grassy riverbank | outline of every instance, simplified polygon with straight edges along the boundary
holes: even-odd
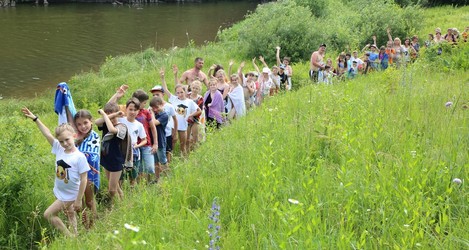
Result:
[[[458,184],[451,181],[455,178],[468,180],[469,112],[469,80],[467,76],[469,49],[467,45],[457,48],[445,47],[445,53],[440,57],[425,55],[416,63],[404,71],[391,70],[331,86],[307,84],[307,62],[295,65],[295,83],[300,83],[296,91],[274,97],[242,119],[214,134],[187,160],[174,162],[172,175],[159,186],[140,186],[133,190],[126,190],[125,200],[110,212],[102,210],[95,228],[89,232],[82,231],[78,239],[51,238],[50,228],[40,216],[53,199],[51,175],[53,160],[49,147],[32,122],[21,117],[18,105],[28,105],[50,128],[56,125],[56,116],[52,112],[53,93],[30,101],[18,103],[10,101],[1,103],[1,128],[3,136],[0,146],[1,235],[2,244],[12,248],[23,248],[51,243],[48,247],[55,249],[126,248],[203,249],[209,244],[209,224],[220,225],[218,245],[226,249],[286,248],[291,249],[347,249],[351,248],[374,249],[390,248],[455,249],[468,248],[469,196],[466,183]],[[91,109],[94,115],[119,85],[123,83],[148,89],[156,83],[158,69],[164,66],[168,69],[175,63],[182,69],[191,68],[194,57],[203,55],[207,65],[215,63],[227,64],[229,59],[249,61],[222,44],[209,44],[200,48],[192,47],[158,52],[150,49],[137,54],[108,59],[98,72],[76,76],[70,82],[77,107]],[[468,7],[456,9],[434,9],[423,11],[431,20],[422,33],[433,30],[434,26],[447,27],[461,27],[459,20],[441,18],[445,23],[436,23],[434,17],[450,10],[452,15],[468,21]],[[215,223],[209,218],[214,198],[220,207],[219,221]],[[138,232],[124,227],[125,223],[139,227]]]

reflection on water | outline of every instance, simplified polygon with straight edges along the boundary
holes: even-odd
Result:
[[[48,6],[17,5],[16,8],[0,8],[0,97],[22,97],[33,96],[47,88],[54,88],[60,81],[66,81],[75,74],[97,68],[109,55],[114,56],[126,53],[139,51],[148,47],[167,48],[174,46],[185,46],[190,38],[200,45],[205,41],[213,40],[219,28],[228,26],[244,17],[247,11],[255,9],[255,3],[239,2],[219,2],[217,3],[189,4],[154,4],[136,8],[124,5],[116,6],[109,4],[52,4]]]

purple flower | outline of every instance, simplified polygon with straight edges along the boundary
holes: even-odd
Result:
[[[445,106],[448,108],[452,106],[453,104],[453,102],[449,102],[451,101],[447,102],[446,102]]]

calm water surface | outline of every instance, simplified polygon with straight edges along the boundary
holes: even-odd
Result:
[[[241,20],[248,10],[254,10],[257,3],[239,2],[217,2],[219,3],[185,4],[161,4],[146,5],[139,8],[124,5],[116,6],[109,4],[52,4],[46,7],[30,5],[18,5],[14,8],[0,8],[0,98],[21,98],[34,96],[46,89],[55,88],[58,82],[67,81],[75,74],[97,69],[107,56],[113,56],[143,50],[149,47],[168,48],[175,46],[185,46],[190,38],[197,44],[214,40],[219,27],[228,27],[234,22]]]

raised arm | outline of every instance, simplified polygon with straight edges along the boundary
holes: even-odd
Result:
[[[38,116],[33,114],[28,108],[25,107],[21,109],[22,113],[27,117],[33,120],[36,124],[43,135],[47,140],[51,146],[52,146],[55,139],[48,128],[40,121]]]
[[[387,30],[388,40],[392,42],[393,41],[390,31],[391,33],[391,29],[389,28],[387,28]]]
[[[128,85],[123,84],[117,89],[115,94],[110,98],[108,102],[113,103],[118,103],[118,101],[122,98],[129,87]]]
[[[266,63],[263,56],[259,56],[259,60],[262,62],[263,66],[269,68],[269,67]]]
[[[123,117],[124,113],[121,111],[120,111],[107,115],[109,119],[112,119],[116,117]],[[106,122],[103,117],[97,119],[93,122],[99,127],[100,127],[104,124],[106,123]]]
[[[162,69],[160,69],[160,75],[162,83],[163,88],[166,94],[167,92],[169,98],[170,96],[171,98],[172,94],[169,90],[167,86],[167,84],[165,80],[165,71],[162,67]],[[174,64],[173,67],[173,74],[175,70],[175,67],[177,71],[177,66],[176,68]]]
[[[110,116],[115,117],[116,115],[117,117],[119,112],[122,113],[121,111],[108,115],[101,109],[99,109],[98,112],[102,117],[102,118],[98,119],[94,122],[98,125],[96,126],[101,126],[102,124],[102,120],[106,125],[107,127],[109,132],[113,134],[117,134],[118,131],[117,130],[111,120]],[[101,123],[101,125],[98,124],[98,121],[99,120],[99,123]]]
[[[255,56],[252,60],[253,65],[255,69],[259,74],[260,72],[259,68],[256,63],[256,59]]]
[[[180,82],[181,84],[183,83],[179,81],[178,78],[178,69],[177,65],[174,64],[172,67],[174,77],[175,85],[179,84]],[[181,79],[182,81],[182,78]]]
[[[246,62],[242,61],[238,69],[238,72],[237,72],[239,79],[241,79],[244,83],[244,78],[242,72],[243,69],[245,65],[245,63]]]
[[[376,36],[374,35],[372,36],[373,42],[373,46],[374,44],[377,49],[378,47],[377,48]]]
[[[280,49],[281,49],[278,45],[276,48],[276,57],[277,65],[280,65],[281,64],[280,55]]]
[[[228,76],[231,80],[232,68],[234,63],[235,62],[231,59],[229,62]]]

